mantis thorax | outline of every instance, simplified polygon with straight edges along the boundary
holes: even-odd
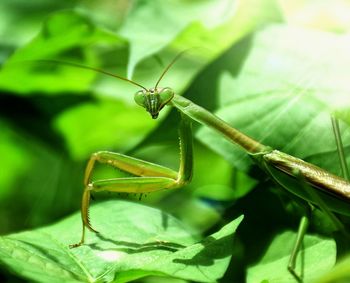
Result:
[[[149,112],[153,119],[157,118],[159,113],[164,106],[174,97],[174,91],[170,88],[167,87],[163,88],[157,87],[159,88],[154,88],[139,90],[139,91],[135,93],[134,98],[136,103],[141,106],[145,108],[147,112]]]

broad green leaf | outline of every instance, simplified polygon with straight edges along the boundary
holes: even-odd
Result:
[[[203,61],[210,60],[220,52],[228,48],[230,44],[236,41],[260,24],[264,22],[278,19],[279,15],[275,5],[275,1],[268,0],[260,1],[253,0],[245,1],[220,0],[198,1],[179,1],[175,0],[167,1],[156,0],[154,1],[137,1],[132,9],[119,33],[129,40],[130,44],[130,56],[127,75],[131,77],[137,64],[145,58],[160,51],[167,46],[178,49],[178,52],[191,48],[190,53],[194,56],[198,56]]]
[[[217,114],[231,125],[257,140],[280,150],[315,163],[335,173],[339,171],[336,149],[330,121],[330,109],[335,109],[340,105],[350,105],[350,100],[348,95],[350,86],[345,79],[348,68],[345,44],[345,38],[320,32],[309,30],[290,28],[286,26],[274,26],[260,32],[255,39],[252,49],[238,77],[234,79],[226,74],[222,77],[222,83],[220,89],[220,100],[221,106]],[[202,128],[197,137],[229,160],[235,165],[245,170],[250,162],[242,151],[207,129]],[[342,130],[345,146],[349,146],[350,133],[343,126]]]
[[[73,11],[66,11],[53,14],[45,21],[39,34],[29,43],[16,51],[2,68],[0,75],[0,89],[26,94],[36,91],[47,93],[58,93],[64,91],[82,92],[88,89],[96,75],[90,71],[80,71],[74,68],[51,64],[24,63],[25,60],[46,59],[55,59],[67,61],[79,61],[83,64],[95,67],[101,65],[101,61],[106,63],[103,69],[109,68],[120,75],[124,75],[127,43],[124,38],[130,41],[132,59],[134,55],[133,48],[138,48],[137,55],[137,60],[131,59],[128,66],[129,72],[142,60],[165,48],[172,51],[163,62],[165,66],[178,52],[193,47],[193,59],[186,63],[191,69],[181,69],[181,77],[174,86],[179,85],[178,93],[201,68],[260,23],[278,17],[275,9],[269,9],[275,5],[273,0],[258,1],[254,0],[238,5],[234,1],[222,0],[219,6],[216,1],[206,1],[202,3],[193,3],[182,1],[181,5],[176,1],[136,1],[133,9],[122,28],[118,34],[106,31],[98,26],[91,20]],[[137,79],[141,79],[144,84],[152,81],[151,87],[155,82],[156,78],[164,67],[159,68],[159,60],[153,60],[152,64],[145,64],[138,72]],[[124,89],[125,82],[115,84],[114,89],[120,89],[118,93],[130,93]],[[263,2],[268,12],[262,12],[261,6],[256,7],[255,2]],[[176,30],[176,32],[165,33],[158,31],[162,27]],[[215,17],[202,17],[214,11],[222,15]],[[154,65],[158,67],[156,76],[153,76]],[[156,44],[156,48],[147,48],[147,44]],[[152,33],[158,40],[150,40]],[[185,71],[187,75],[187,80],[183,80]],[[232,26],[237,31],[232,35]],[[250,17],[252,6],[254,17]],[[184,9],[189,13],[183,13]],[[159,40],[165,44],[159,44]]]
[[[248,283],[252,282],[287,283],[294,283],[296,282],[295,278],[291,275],[287,269],[289,258],[297,235],[295,232],[287,231],[277,236],[272,242],[262,259],[257,263],[248,269],[247,280]],[[325,239],[317,236],[305,235],[303,243],[303,247],[299,254],[296,265],[296,270],[297,274],[302,275],[303,282],[311,282],[332,268],[335,263],[336,257],[336,242],[332,239]]]
[[[222,99],[223,104],[232,101],[243,95],[242,91],[244,88],[246,96],[251,96],[266,92],[277,92],[285,96],[305,97],[319,104],[327,109],[334,110],[350,107],[350,101],[348,93],[350,87],[346,77],[349,67],[350,60],[347,56],[347,51],[350,46],[350,39],[344,35],[338,35],[309,29],[290,27],[286,25],[274,25],[259,32],[254,41],[253,46],[237,79],[239,84],[240,94],[231,94],[227,91]]]
[[[154,1],[137,1],[120,31],[123,36],[128,39],[131,44],[130,58],[128,68],[128,77],[132,77],[131,76],[137,63],[146,57],[151,55],[162,49],[175,39],[180,33],[184,29],[195,22],[205,24],[210,27],[215,27],[223,23],[233,16],[235,9],[235,1],[228,0],[195,2],[187,1],[164,1],[156,0]],[[214,14],[216,17],[209,17]],[[192,34],[195,35],[195,29]],[[200,24],[199,29],[202,29]],[[209,34],[209,30],[206,32]]]
[[[86,245],[70,250],[67,245],[78,241],[81,233],[81,221],[78,213],[54,225],[36,230],[0,237],[0,260],[14,272],[22,277],[39,282],[125,282],[149,275],[166,276],[181,278],[198,282],[212,282],[223,276],[230,260],[232,249],[232,236],[243,217],[239,217],[225,226],[217,232],[199,242],[178,220],[158,210],[138,204],[120,201],[109,201],[93,206],[91,210],[91,221],[100,234],[87,233]]]
[[[35,91],[40,91],[44,93],[56,93],[69,90],[79,92],[86,91],[97,74],[93,72],[80,72],[73,68],[69,68],[58,66],[54,64],[49,64],[30,62],[27,60],[48,59],[60,58],[72,61],[75,57],[82,60],[87,59],[91,62],[97,62],[96,54],[92,51],[94,50],[93,43],[98,41],[100,45],[109,43],[108,44],[116,47],[125,45],[124,41],[119,37],[96,27],[92,22],[77,13],[70,11],[55,13],[45,21],[39,34],[31,41],[26,45],[16,51],[8,60],[2,68],[0,72],[0,89],[17,92],[20,94],[28,94]]]
[[[121,36],[103,30],[90,20],[72,11],[55,13],[46,21],[40,33],[27,45],[17,50],[0,72],[0,89],[27,95],[37,93],[55,95],[67,92],[83,94],[92,86],[93,95],[97,97],[109,96],[118,100],[115,104],[121,104],[121,100],[130,105],[134,103],[132,95],[136,90],[134,86],[114,78],[98,76],[99,80],[95,80],[97,74],[89,70],[78,69],[68,66],[45,63],[23,62],[23,60],[42,59],[60,59],[66,61],[87,61],[89,66],[104,66],[100,68],[124,76],[127,51],[126,41],[121,37],[125,36],[125,27],[133,27],[126,34],[131,35],[145,34],[144,29],[148,29],[148,39],[152,30],[158,37],[167,35],[152,29],[152,21],[144,20],[140,26],[141,17],[135,16],[133,11],[127,18],[126,23],[120,32]],[[159,2],[159,7],[155,1],[135,1],[135,11],[140,11],[148,17],[153,17],[154,9],[168,10],[169,16],[187,27],[172,35],[172,40],[167,42],[167,48],[157,55],[158,59],[150,57],[140,63],[135,73],[135,81],[149,87],[154,85],[164,68],[178,52],[191,47],[196,47],[177,62],[163,81],[161,85],[173,87],[177,93],[181,93],[200,70],[233,43],[253,29],[258,24],[276,17],[273,9],[266,13],[261,9],[253,10],[256,17],[245,17],[254,3],[235,6],[235,2],[225,0],[219,5],[214,1],[208,1],[203,4],[185,2],[178,7],[175,2]],[[95,110],[101,118],[96,126],[92,123],[89,129],[84,128],[82,135],[78,137],[75,133],[81,132],[79,120],[85,122],[80,116],[81,105],[68,109],[70,124],[59,122],[66,117],[67,110],[54,120],[61,132],[70,152],[74,157],[85,158],[94,150],[115,148],[117,150],[129,149],[157,124],[140,120],[151,119],[140,114],[139,126],[129,131],[121,131],[127,125],[119,119],[129,114],[145,111],[136,105],[123,108],[117,107],[120,112],[112,118],[101,108]],[[205,17],[197,21],[198,14],[213,12],[213,7],[225,15],[216,19]],[[142,47],[139,61],[148,57],[147,48]],[[184,7],[189,7],[197,13],[181,13]],[[122,137],[127,141],[133,141],[126,147],[121,144]],[[182,18],[177,18],[180,12],[187,20],[182,23]],[[160,24],[161,16],[156,25],[166,27],[169,25]],[[136,138],[134,132],[143,126]],[[159,63],[159,59],[164,63],[162,67]],[[114,104],[110,101],[109,110]],[[119,124],[112,121],[120,120]],[[272,0],[265,3],[274,3]],[[102,137],[97,135],[103,132]]]

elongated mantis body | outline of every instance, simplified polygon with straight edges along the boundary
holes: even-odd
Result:
[[[228,124],[215,115],[185,98],[174,93],[172,89],[167,87],[163,88],[158,86],[162,78],[172,65],[179,58],[181,52],[167,67],[158,80],[154,88],[148,89],[137,83],[125,78],[106,72],[102,70],[73,63],[57,62],[95,71],[124,80],[141,88],[134,96],[135,102],[149,112],[152,118],[156,119],[159,113],[166,105],[174,107],[180,112],[181,120],[179,129],[180,147],[180,164],[178,172],[165,167],[118,153],[104,151],[93,153],[86,167],[84,182],[84,189],[81,208],[82,226],[83,226],[81,239],[79,243],[71,245],[70,247],[77,247],[85,243],[85,229],[98,233],[92,226],[89,219],[89,203],[92,192],[107,191],[113,192],[142,193],[153,192],[161,190],[180,188],[191,181],[192,173],[192,139],[191,120],[212,128],[231,142],[238,145],[255,160],[258,165],[279,184],[291,193],[306,201],[322,208],[326,206],[327,210],[350,216],[350,183],[344,179],[316,166],[297,158],[264,145],[245,135]],[[136,177],[107,179],[93,181],[91,178],[96,162],[109,165],[131,174]],[[293,272],[298,248],[300,246],[302,237],[299,237],[291,256],[289,268],[297,280],[302,280]],[[299,229],[300,234],[304,234],[308,224],[308,219],[303,217]]]

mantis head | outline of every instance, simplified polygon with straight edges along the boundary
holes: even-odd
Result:
[[[182,55],[186,50],[179,53],[170,63],[164,70],[156,83],[154,88],[147,89],[143,86],[139,85],[143,90],[139,90],[134,96],[134,99],[137,104],[145,108],[147,112],[149,112],[152,118],[155,119],[158,117],[159,113],[166,104],[169,103],[174,96],[174,92],[171,88],[167,87],[163,88],[158,87],[159,83],[170,68]]]
[[[53,60],[35,60],[37,61],[62,64],[93,71],[112,77],[122,80],[137,86],[142,89],[135,93],[134,98],[135,102],[139,105],[145,108],[147,112],[149,112],[152,118],[155,119],[158,117],[159,113],[166,104],[169,103],[174,96],[174,92],[171,88],[167,87],[163,88],[157,86],[170,68],[177,60],[186,50],[181,52],[170,62],[162,73],[155,85],[155,87],[148,89],[140,84],[127,78],[122,77],[118,75],[110,73],[101,69],[96,68],[69,62],[65,62]]]
[[[157,118],[159,113],[165,105],[169,102],[170,102],[174,95],[174,91],[170,88],[167,87],[163,88],[152,88],[148,90],[146,89],[141,90],[135,93],[134,98],[135,102],[139,105],[145,108],[147,112],[149,112],[152,118],[155,119]]]

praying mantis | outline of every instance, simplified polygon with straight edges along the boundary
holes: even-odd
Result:
[[[164,70],[153,88],[147,88],[138,83],[126,78],[95,68],[72,63],[48,60],[41,60],[69,65],[94,71],[123,80],[140,88],[134,95],[134,101],[148,112],[152,119],[156,119],[163,108],[169,106],[176,108],[180,114],[179,138],[180,142],[180,163],[178,171],[159,165],[118,153],[103,151],[93,153],[88,162],[85,170],[84,187],[81,206],[82,232],[81,238],[78,243],[70,245],[71,249],[85,244],[85,232],[86,228],[92,232],[99,233],[92,227],[89,216],[89,206],[91,193],[103,191],[131,193],[145,193],[180,188],[191,182],[193,162],[192,135],[191,122],[195,121],[216,131],[232,143],[239,146],[275,181],[282,187],[306,202],[321,208],[332,217],[334,212],[350,216],[350,182],[314,165],[292,156],[262,144],[237,130],[217,116],[182,96],[177,95],[171,88],[158,86],[162,79],[171,67],[183,53],[179,53]],[[131,174],[135,177],[118,178],[99,180],[92,180],[92,174],[96,163],[106,164]],[[303,281],[295,272],[296,257],[309,222],[308,217],[304,216],[301,220],[298,231],[299,235],[291,255],[288,268],[297,281]]]

